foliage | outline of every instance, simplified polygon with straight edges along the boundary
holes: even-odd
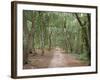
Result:
[[[35,49],[41,49],[42,51],[43,54],[44,52],[44,48],[48,48],[46,49],[50,50],[57,47],[64,49],[66,52],[67,53],[71,53],[81,55],[81,57],[87,57],[83,59],[90,59],[90,27],[90,14],[84,13],[75,13],[59,12],[55,12],[37,11],[23,10],[23,18],[24,22],[23,29],[23,42],[24,40],[23,45],[24,43],[23,47],[26,52],[23,54],[29,53],[30,49],[31,51],[32,49],[33,53],[36,53]],[[27,50],[26,49],[27,47]]]

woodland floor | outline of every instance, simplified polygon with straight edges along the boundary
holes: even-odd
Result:
[[[56,48],[54,49],[50,50],[52,51],[45,50],[45,54],[42,56],[39,54],[38,54],[34,56],[32,55],[34,54],[30,54],[29,57],[29,64],[26,64],[22,67],[25,69],[30,69],[45,68],[49,68],[64,67],[73,67],[77,66],[75,67],[80,66],[88,66],[88,63],[85,62],[78,59],[77,56],[76,56],[73,54],[64,53],[66,52],[60,48]],[[38,52],[39,53],[40,53],[39,49]]]

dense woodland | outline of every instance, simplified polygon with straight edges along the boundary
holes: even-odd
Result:
[[[45,50],[47,50],[49,51],[57,47],[58,47],[64,50],[65,52],[65,54],[73,54],[77,55],[80,60],[83,60],[89,62],[90,65],[90,52],[91,54],[90,46],[91,48],[90,43],[91,38],[90,35],[90,30],[91,26],[90,19],[90,14],[86,13],[77,13],[59,12],[54,11],[56,12],[49,11],[51,12],[43,11],[39,11],[23,10],[23,55],[24,63],[22,64],[28,64],[28,56],[29,54],[33,54],[33,56],[36,56],[37,54],[43,56],[46,54]],[[37,50],[40,50],[40,54],[39,54]]]

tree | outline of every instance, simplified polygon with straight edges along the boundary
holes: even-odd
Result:
[[[87,54],[89,58],[90,54],[90,25],[91,27],[90,18],[90,14],[84,13],[72,13],[62,12],[58,12],[50,11],[52,12],[40,11],[36,11],[24,10],[23,17],[24,15],[23,24],[23,47],[24,61],[25,61],[24,63],[28,62],[28,57],[29,53],[33,53],[33,55],[39,54],[37,50],[40,50],[41,55],[44,56],[44,52],[46,55],[46,49],[47,47],[49,51],[53,49],[54,48],[58,47],[67,52],[64,53],[71,53],[81,55],[81,53],[86,54]]]
[[[77,13],[75,13],[76,18],[78,21],[81,27],[82,35],[83,43],[84,43],[87,50],[87,53],[90,60],[90,18],[89,14],[87,14],[88,22],[85,20],[84,20],[83,24],[79,17]],[[88,32],[87,33],[87,29],[88,27]],[[88,23],[88,26],[87,25]]]

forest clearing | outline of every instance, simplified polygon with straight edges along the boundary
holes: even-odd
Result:
[[[51,11],[45,12],[47,11],[37,11],[27,10],[23,10],[23,69],[32,69],[43,68],[47,68],[66,67],[73,67],[86,66],[90,66],[91,64],[91,40],[90,33],[91,25],[90,16],[92,16],[88,13],[75,13]]]

